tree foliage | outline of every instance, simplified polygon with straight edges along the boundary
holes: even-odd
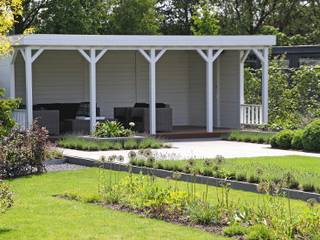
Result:
[[[9,40],[7,37],[7,35],[12,28],[14,24],[14,16],[17,15],[21,14],[21,10],[22,6],[21,4],[21,0],[1,0],[0,3],[0,55],[7,54],[11,49],[11,45]]]
[[[102,0],[48,0],[48,2],[45,2],[46,9],[39,12],[39,16],[37,25],[37,32],[41,33],[60,34],[96,34],[103,33],[105,28],[106,24],[108,5],[106,1]]]
[[[112,34],[129,34],[133,35],[135,34],[139,35],[144,34],[158,34],[160,25],[158,16],[155,7],[156,2],[153,0],[116,0],[113,5],[108,21],[108,26],[107,31]]]
[[[179,35],[204,34],[209,35],[216,34],[219,28],[219,34],[277,34],[279,45],[310,44],[320,43],[320,0],[245,0],[241,1],[237,0],[111,0],[25,0],[23,4],[23,15],[15,14],[15,33],[20,34],[27,28],[34,27],[41,33],[88,34],[164,34]]]
[[[50,0],[36,0],[38,1],[32,0],[24,0],[22,3],[22,9],[23,9],[22,13],[14,14],[14,20],[15,20],[14,24],[14,28],[13,30],[14,34],[23,34],[25,31],[34,27],[37,21],[39,21],[39,16],[40,12],[46,9],[48,4]]]
[[[313,119],[320,117],[320,66],[302,66],[297,69],[288,69],[283,67],[281,59],[276,58],[270,62],[269,75],[269,116],[270,120],[269,122],[272,128],[296,128],[303,127]],[[245,71],[245,101],[249,104],[261,104],[261,70],[255,70],[248,68]]]
[[[194,13],[192,17],[193,23],[191,27],[192,33],[195,35],[215,35],[219,34],[220,31],[219,20],[216,14],[216,12],[213,5],[208,2],[210,1],[206,0],[203,0],[200,4],[195,7]]]
[[[12,116],[12,111],[18,107],[20,103],[20,101],[15,99],[5,99],[1,98],[4,96],[4,89],[1,89],[0,87],[0,138],[3,136],[7,135],[10,131],[15,125],[16,124]]]
[[[199,5],[201,0],[158,0],[157,11],[163,16],[163,20],[161,24],[161,32],[166,35],[191,35],[192,33],[191,29],[193,22],[192,17],[194,14],[195,6]]]

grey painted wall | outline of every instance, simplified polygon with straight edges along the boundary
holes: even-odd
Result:
[[[4,88],[6,91],[6,96],[9,96],[10,88],[10,77],[11,73],[10,68],[10,61],[11,61],[9,57],[0,57],[0,88]]]
[[[221,55],[220,62],[220,95],[221,123],[221,127],[230,128],[240,128],[240,63],[240,51],[226,51]]]

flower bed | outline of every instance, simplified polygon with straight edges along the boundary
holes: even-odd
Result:
[[[221,156],[218,156],[214,159],[196,160],[192,159],[186,160],[159,160],[155,161],[153,155],[148,152],[148,155],[132,153],[133,154],[129,154],[130,162],[133,165],[179,172],[184,173],[193,173],[199,175],[240,181],[243,182],[256,183],[258,184],[265,181],[269,181],[281,184],[283,188],[302,190],[306,192],[315,192],[320,193],[319,172],[310,170],[317,167],[317,158],[292,156],[282,157],[256,158],[234,159],[225,159]],[[290,168],[290,164],[294,164],[295,161],[300,166],[306,165],[300,169],[298,167],[294,169]],[[280,161],[279,165],[272,163]],[[283,167],[288,165],[288,168]]]
[[[269,132],[249,131],[232,131],[231,133],[223,137],[223,140],[233,141],[248,142],[254,143],[267,144],[269,143],[271,138],[273,137],[275,133]]]
[[[215,202],[209,198],[209,185],[202,189],[194,183],[188,184],[187,188],[182,188],[177,182],[180,176],[176,172],[172,176],[172,181],[169,181],[165,184],[161,183],[159,179],[152,176],[147,176],[130,174],[122,178],[118,172],[113,176],[108,171],[100,170],[99,175],[98,194],[88,195],[90,196],[75,192],[67,192],[56,196],[62,198],[96,204],[118,210],[126,211],[141,215],[145,217],[155,218],[175,223],[178,223],[190,226],[195,226],[204,230],[235,238],[248,240],[253,239],[300,239],[311,240],[319,238],[320,216],[320,207],[311,201],[308,208],[298,212],[297,209],[292,209],[291,200],[280,198],[270,194],[271,191],[274,192],[278,189],[266,184],[259,190],[269,194],[263,195],[254,204],[248,206],[248,202],[244,200],[231,198],[231,190],[227,184],[222,183],[217,191]]]
[[[105,140],[100,138],[97,142],[97,138],[87,138],[72,136],[67,136],[58,141],[58,145],[59,147],[72,149],[90,151],[97,151],[120,150],[144,149],[150,148],[151,149],[157,149],[165,147],[171,147],[162,141],[158,139],[149,137],[141,139],[141,138],[136,139],[134,138],[128,138],[127,140],[121,139],[117,141]]]

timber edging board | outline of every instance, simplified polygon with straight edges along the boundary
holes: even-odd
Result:
[[[109,162],[103,163],[103,164],[96,160],[91,160],[83,158],[75,157],[66,157],[66,162],[79,165],[90,167],[101,167],[112,170],[117,171],[121,171],[128,172],[131,167],[131,172],[137,174],[141,173],[147,175],[151,175],[162,178],[172,178],[174,173],[178,173],[177,172],[160,169],[156,169],[152,168],[136,166]],[[179,172],[180,177],[177,180],[181,181],[198,183],[199,184],[207,184],[213,186],[220,187],[222,183],[229,183],[230,188],[245,191],[262,194],[258,190],[258,184],[238,181],[232,180],[228,180],[212,177],[188,174]],[[292,199],[302,200],[306,201],[310,199],[314,199],[320,203],[320,194],[298,190],[283,188],[282,191],[285,195]]]

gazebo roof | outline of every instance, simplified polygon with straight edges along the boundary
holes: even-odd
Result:
[[[182,49],[207,48],[244,49],[249,48],[259,48],[268,47],[276,44],[276,37],[272,35],[255,35],[245,36],[241,35],[215,36],[176,36],[150,35],[146,36],[142,35],[74,35],[40,34],[33,34],[25,36],[12,36],[13,46],[18,47],[27,47],[25,46],[48,48],[69,48],[90,47],[122,49],[126,48],[131,49],[144,47],[145,48],[155,48]]]

